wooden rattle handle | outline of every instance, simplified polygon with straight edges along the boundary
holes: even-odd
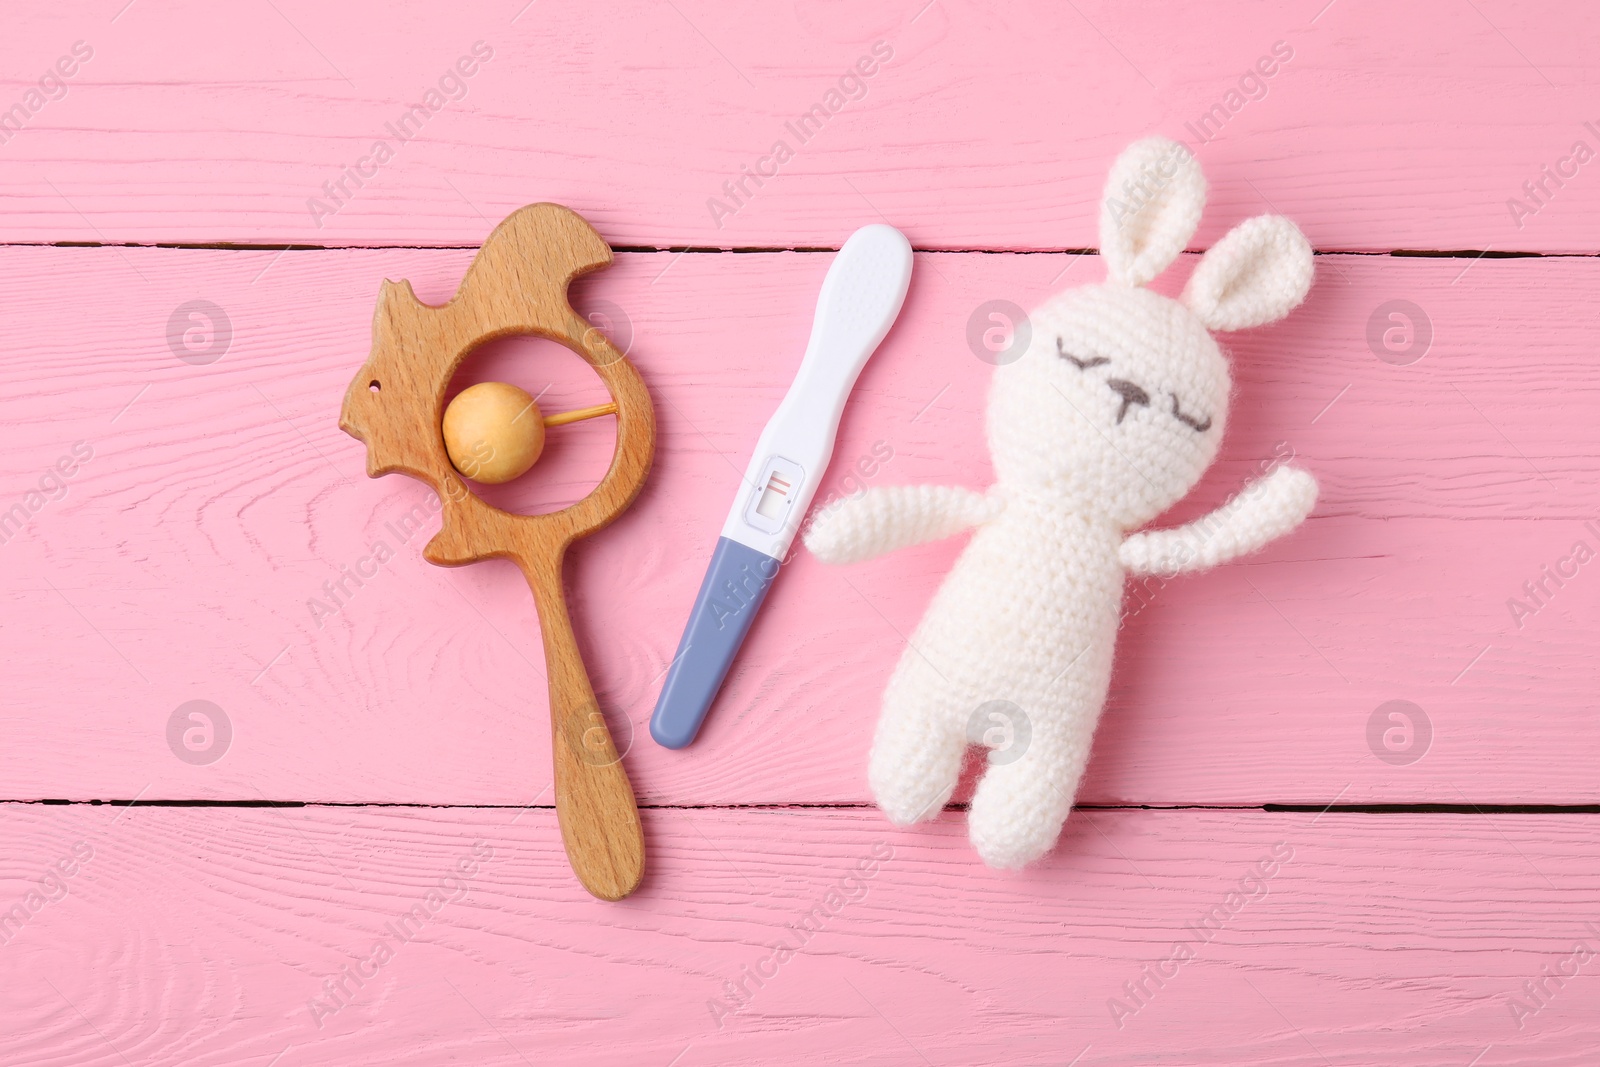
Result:
[[[534,595],[539,615],[548,674],[556,806],[560,830],[571,867],[582,884],[594,896],[615,902],[637,889],[645,868],[643,834],[631,785],[595,697],[575,637],[562,589],[562,552],[552,557],[519,560]]]

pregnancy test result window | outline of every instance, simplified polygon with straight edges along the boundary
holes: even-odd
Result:
[[[787,503],[791,484],[775,472],[770,475],[768,483],[756,507],[757,515],[773,520],[780,520]]]
[[[773,456],[766,464],[764,473],[752,502],[745,511],[745,520],[752,526],[767,533],[776,534],[784,528],[794,502],[799,496],[804,483],[804,471],[796,464],[780,456]]]

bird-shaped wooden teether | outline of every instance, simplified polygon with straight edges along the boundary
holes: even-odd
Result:
[[[614,520],[636,498],[652,462],[655,430],[650,398],[636,370],[605,336],[571,309],[565,293],[572,278],[611,264],[612,251],[584,218],[557,204],[536,204],[519,209],[498,225],[480,249],[452,300],[439,307],[419,302],[408,281],[384,281],[374,315],[372,352],[346,393],[339,426],[366,444],[368,476],[404,472],[434,487],[443,505],[442,529],[424,548],[424,558],[437,565],[456,566],[492,558],[509,558],[521,568],[535,596],[546,655],[552,725],[556,811],[569,861],[580,882],[595,896],[614,901],[632,893],[642,878],[645,849],[634,794],[592,690],[575,638],[563,593],[562,562],[567,546]],[[616,448],[610,467],[593,492],[566,509],[543,515],[511,514],[486,503],[468,489],[447,452],[443,429],[446,388],[465,355],[481,344],[507,335],[534,335],[571,348],[594,368],[614,400],[616,419]],[[591,409],[543,420],[546,425],[603,412]]]

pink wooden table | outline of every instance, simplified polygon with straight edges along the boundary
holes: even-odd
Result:
[[[301,1],[99,0],[8,11],[0,105],[0,312],[8,354],[0,368],[0,597],[0,1063],[33,1065],[818,1064],[1576,1065],[1593,1063],[1600,1036],[1600,563],[1600,64],[1600,13],[1580,2],[1316,0],[1159,4],[813,0],[764,7],[503,0],[345,5]],[[864,759],[884,679],[959,545],[937,544],[838,572],[802,557],[777,587],[699,744],[678,754],[653,745],[644,727],[746,451],[796,366],[829,250],[858,225],[887,219],[919,249],[902,321],[859,382],[827,485],[877,484],[986,481],[980,406],[990,371],[964,340],[975,308],[1100,279],[1094,207],[1116,151],[1152,131],[1194,146],[1213,189],[1196,252],[1246,216],[1272,210],[1297,219],[1320,254],[1311,298],[1290,320],[1233,340],[1238,397],[1223,455],[1178,519],[1217,504],[1285,441],[1324,487],[1303,529],[1248,562],[1166,586],[1130,621],[1080,807],[1048,861],[1020,875],[989,872],[972,855],[959,805],[930,827],[898,831],[869,803]],[[642,891],[618,905],[591,900],[568,873],[553,822],[543,667],[531,599],[509,564],[435,569],[393,524],[427,497],[415,482],[363,478],[363,448],[336,428],[339,397],[365,355],[379,280],[409,277],[424,300],[444,299],[495,220],[537,199],[572,205],[619,250],[616,265],[574,291],[635,360],[656,398],[661,436],[655,474],[632,511],[577,552],[568,573],[581,640],[643,806],[650,866]],[[471,374],[546,388],[553,410],[599,400],[599,381],[543,344],[513,341],[484,355]],[[582,496],[608,462],[610,428],[569,427],[516,505],[550,507]],[[197,699],[221,709],[198,753],[170,740],[174,713]],[[331,613],[315,603],[382,540],[394,555]],[[788,125],[833,92],[838,107],[802,144]],[[779,964],[773,948],[818,909],[820,930]],[[1408,732],[1369,728],[1388,701],[1412,704]],[[756,166],[778,174],[734,200],[726,189]]]

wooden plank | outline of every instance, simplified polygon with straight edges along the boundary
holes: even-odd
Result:
[[[1593,252],[1600,248],[1600,180],[1572,156],[1576,141],[1600,151],[1593,101],[1600,77],[1586,46],[1600,31],[1600,11],[1568,5],[1557,11],[1500,0],[1278,5],[1262,0],[1152,8],[1094,0],[1011,12],[961,0],[805,3],[757,17],[695,0],[640,8],[619,2],[535,7],[484,0],[404,8],[374,20],[361,8],[285,0],[266,5],[143,4],[91,14],[54,4],[18,11],[0,48],[6,75],[0,106],[24,105],[19,132],[0,128],[0,173],[7,191],[0,241],[289,242],[331,245],[476,244],[490,221],[531,200],[551,199],[579,209],[616,245],[728,247],[835,246],[855,225],[887,216],[923,248],[1077,248],[1097,246],[1094,211],[1110,161],[1131,139],[1154,130],[1197,146],[1213,182],[1213,208],[1198,240],[1207,245],[1241,217],[1272,208],[1299,220],[1319,249],[1476,248]],[[37,82],[63,58],[75,73],[49,101]],[[814,106],[828,117],[802,139],[792,130]],[[777,173],[758,187],[741,167]],[[69,55],[80,40],[93,57],[80,64]],[[847,79],[858,62],[873,75]]]
[[[1129,1065],[1173,1061],[1202,1065],[1331,1063],[1547,1065],[1581,1063],[1600,1039],[1596,966],[1594,817],[1101,811],[1076,815],[1058,852],[1030,873],[1002,877],[975,862],[957,814],[924,831],[898,832],[869,811],[647,811],[653,865],[639,894],[617,905],[594,901],[570,879],[548,810],[289,809],[58,808],[6,805],[0,825],[0,906],[23,905],[0,946],[1,1047],[8,1063],[117,1067],[128,1062],[331,1064],[731,1064],[868,1063]],[[40,885],[60,859],[75,873]],[[1546,967],[1579,975],[1547,983]],[[1542,1006],[1523,988],[1544,981]],[[780,961],[772,946],[802,942]],[[724,983],[745,982],[736,1003]]]
[[[31,296],[4,309],[12,353],[0,370],[0,418],[13,429],[0,463],[0,512],[20,502],[79,440],[94,453],[0,550],[0,655],[9,666],[0,722],[0,771],[8,797],[272,799],[527,804],[550,781],[545,684],[532,599],[513,567],[494,562],[451,571],[424,564],[420,545],[437,526],[423,488],[403,478],[365,479],[363,449],[335,426],[341,396],[369,346],[369,317],[379,278],[413,278],[424,301],[452,293],[471,251],[252,251],[10,248],[0,251],[0,284]],[[1284,440],[1322,481],[1324,494],[1308,527],[1251,562],[1146,591],[1122,638],[1113,695],[1081,799],[1091,802],[1592,801],[1600,732],[1592,716],[1599,589],[1586,567],[1558,588],[1543,576],[1581,541],[1600,549],[1589,521],[1600,480],[1599,384],[1591,349],[1600,325],[1600,265],[1591,259],[1447,260],[1324,256],[1309,304],[1281,325],[1231,339],[1239,392],[1222,459],[1176,520],[1221,502]],[[859,802],[878,693],[959,544],[935,545],[837,571],[801,555],[778,583],[701,742],[680,754],[656,748],[643,729],[740,469],[800,357],[826,255],[628,254],[578,291],[579,307],[607,315],[654,392],[661,434],[655,472],[633,509],[574,553],[567,575],[580,642],[642,800],[653,803]],[[972,309],[999,296],[1027,306],[1055,288],[1099,277],[1096,257],[922,254],[903,318],[859,383],[823,495],[862,484],[987,482],[980,412],[989,370],[964,341]],[[530,484],[498,497],[516,507],[575,500],[605,469],[612,430],[598,421],[558,429]],[[581,362],[521,341],[487,354],[475,374],[518,381],[554,412],[604,399]],[[1407,367],[1376,359],[1365,338],[1374,309],[1394,298],[1427,308],[1432,349]],[[231,749],[209,766],[176,759],[167,732],[176,708],[198,698],[222,707],[232,726]],[[1432,724],[1430,750],[1409,766],[1378,759],[1367,731],[1376,708],[1396,698],[1417,703]],[[169,315],[194,298],[226,307],[232,340],[212,363],[201,321],[168,342]],[[394,556],[375,568],[372,547],[381,540]],[[1511,597],[1540,610],[1513,618]]]

